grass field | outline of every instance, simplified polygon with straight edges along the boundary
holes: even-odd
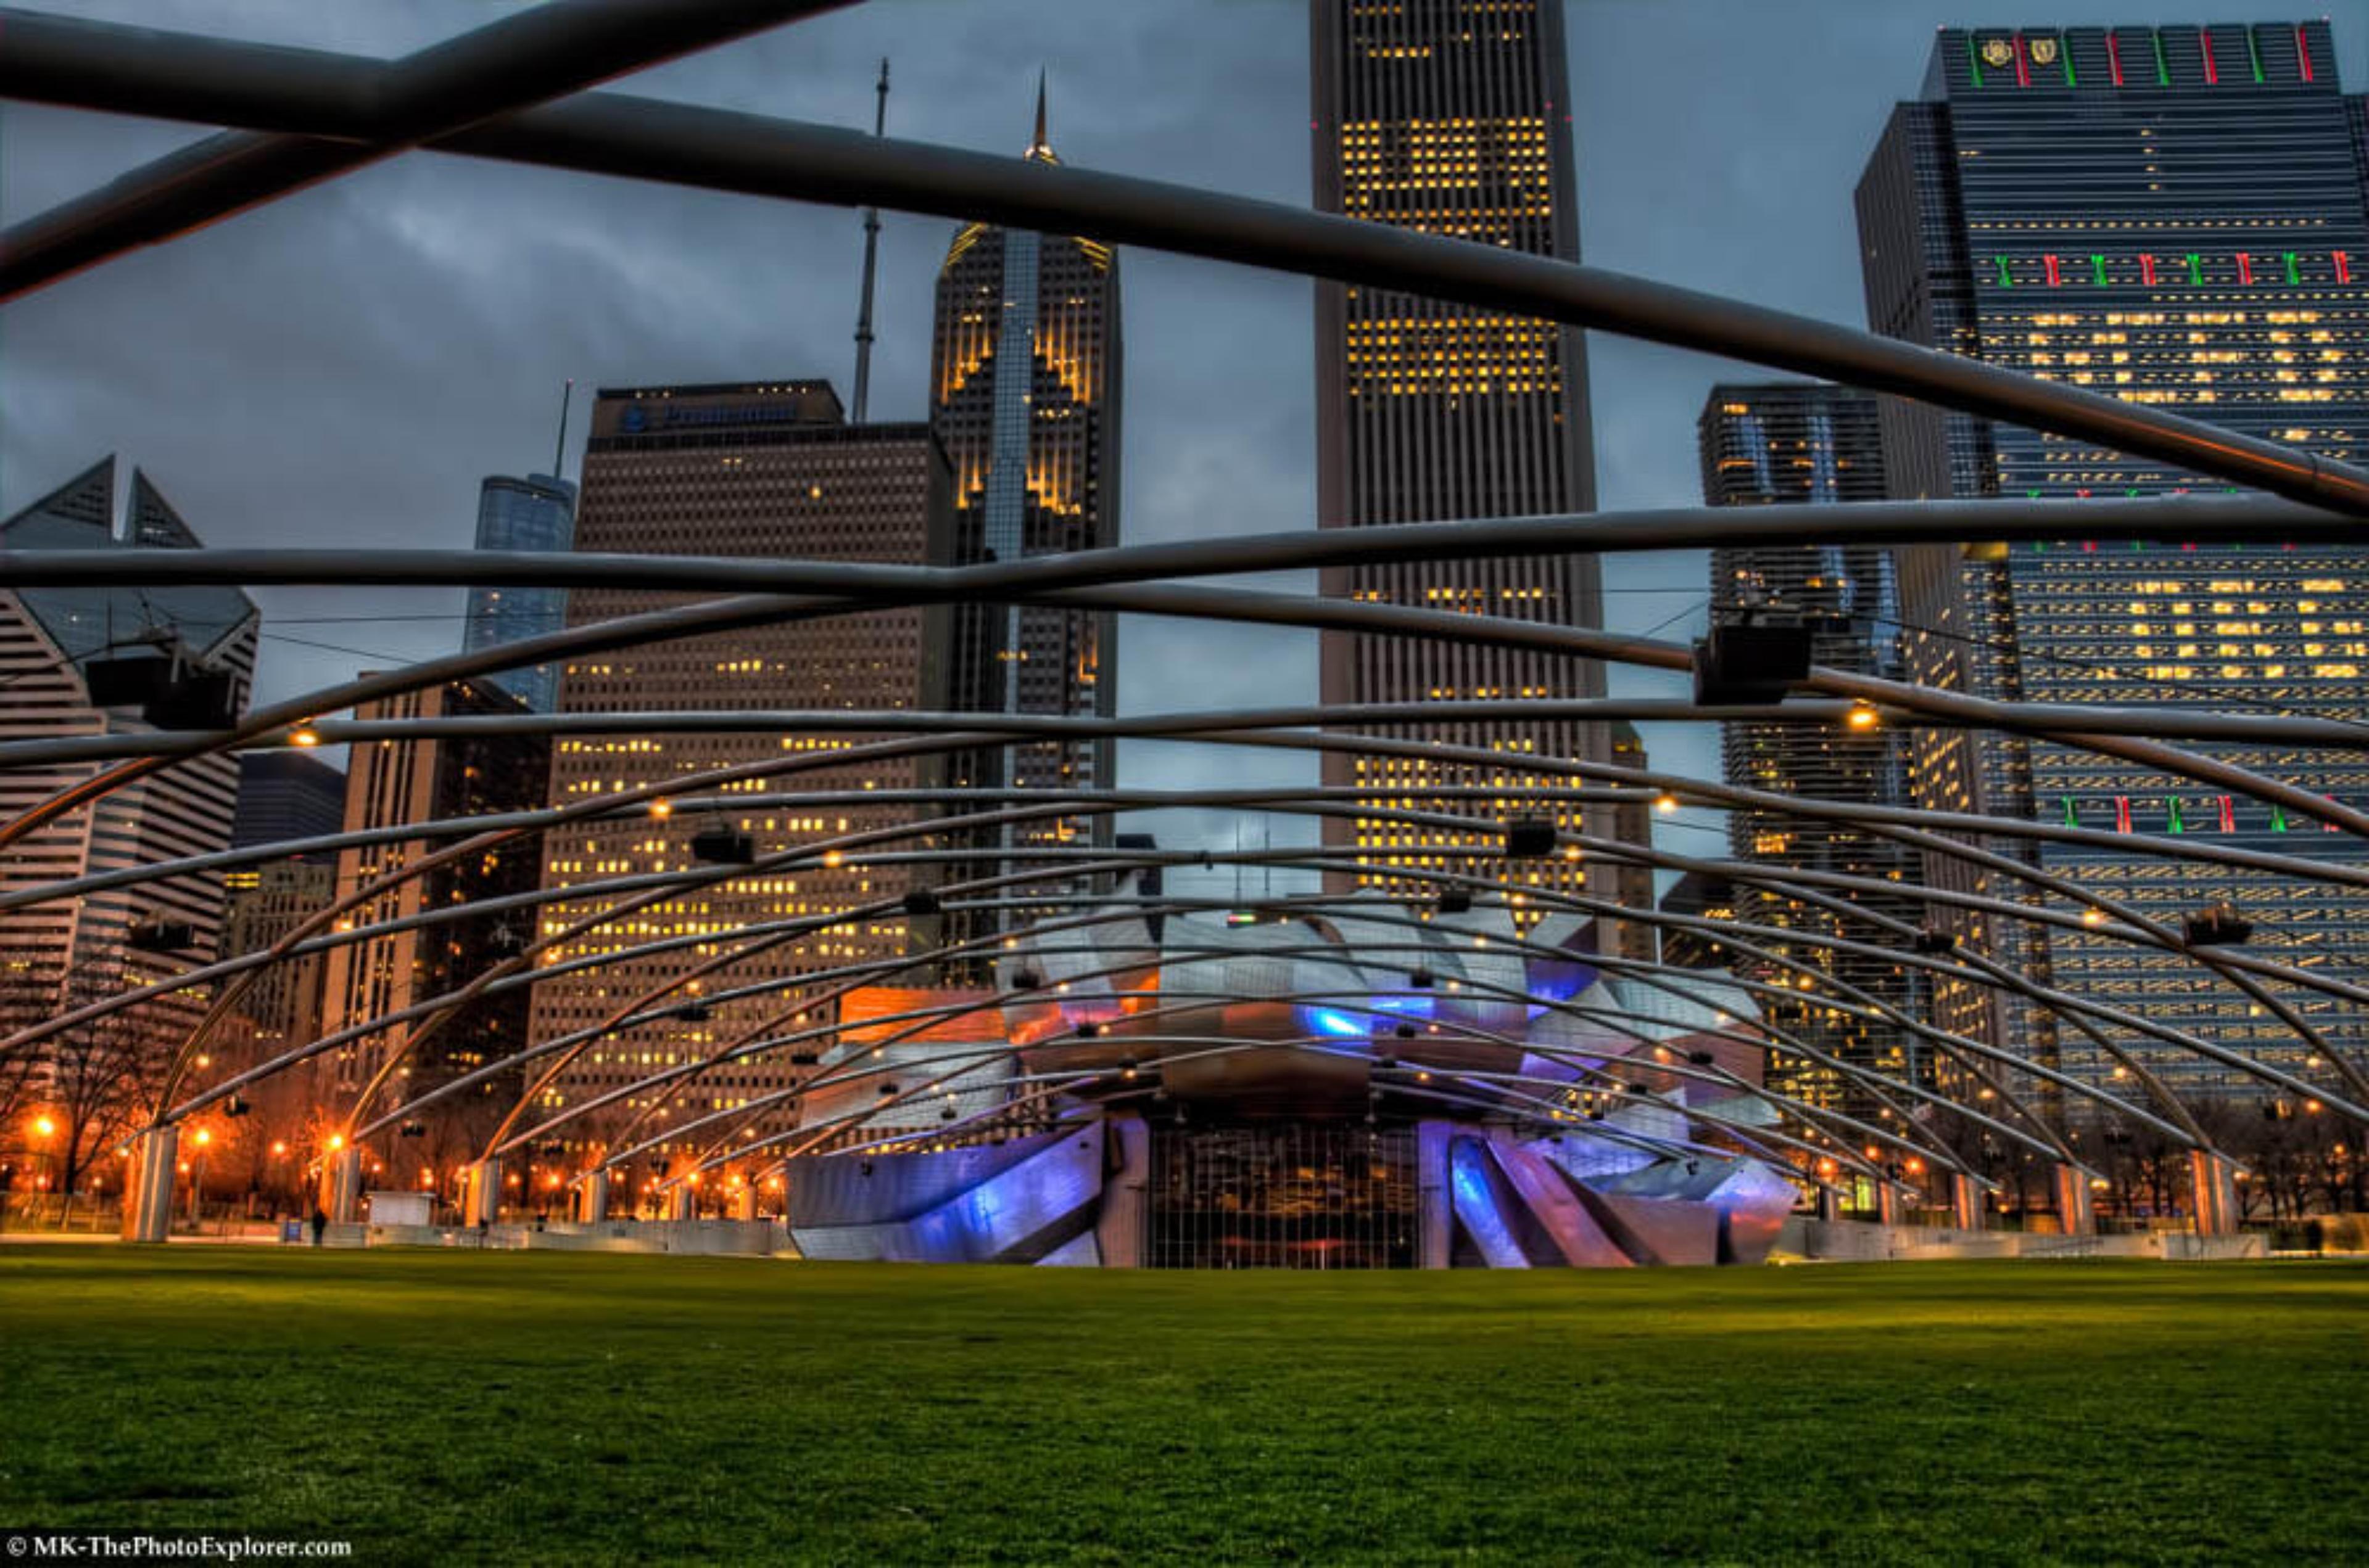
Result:
[[[2363,1562],[2369,1552],[2369,1269],[2335,1264],[2181,1265],[2088,1262],[1522,1275],[1195,1275],[881,1267],[646,1256],[51,1246],[0,1248],[0,1525],[143,1527],[353,1539],[360,1562],[653,1562],[1432,1561]]]

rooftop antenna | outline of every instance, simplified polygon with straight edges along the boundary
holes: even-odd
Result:
[[[869,361],[874,337],[872,324],[879,225],[878,206],[866,207],[864,223],[865,236],[859,317],[855,333],[857,350],[853,394],[853,423],[865,423],[868,402]],[[886,103],[889,88],[889,61],[883,56],[876,86],[876,138],[885,137]]]
[[[574,381],[569,378],[565,382],[557,440],[555,444],[554,464],[550,472],[555,479],[563,478],[566,435]]]

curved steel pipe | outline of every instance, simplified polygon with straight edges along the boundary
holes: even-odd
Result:
[[[856,207],[877,206],[1040,232],[1093,234],[1107,243],[1145,246],[1496,310],[1768,365],[2089,441],[2360,517],[2369,517],[2369,475],[2332,461],[2098,394],[1802,316],[1550,258],[1171,184],[616,94],[589,93],[432,142],[439,150],[752,195]],[[47,73],[17,68],[0,52],[0,94],[79,107],[156,114],[186,101],[170,60],[114,46],[105,29],[57,29],[37,16],[11,16],[11,39],[29,32],[49,51]],[[303,125],[306,133],[370,142],[380,129],[372,116],[341,109],[335,93],[355,63],[274,52],[270,75],[250,70],[206,94],[206,114],[243,124]],[[197,40],[215,62],[236,58],[220,40]],[[69,74],[57,62],[78,55],[98,68]]]

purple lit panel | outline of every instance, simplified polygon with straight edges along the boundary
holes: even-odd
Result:
[[[1450,1181],[1455,1216],[1491,1268],[1526,1268],[1530,1265],[1517,1238],[1511,1208],[1511,1194],[1501,1189],[1483,1143],[1475,1138],[1458,1138],[1450,1150]]]
[[[864,1224],[815,1223],[792,1226],[793,1237],[807,1258],[946,1263],[1030,1262],[1091,1228],[1102,1190],[1104,1139],[1100,1123],[1035,1139],[1026,1157],[1003,1167],[931,1209],[907,1220]],[[966,1150],[893,1157],[899,1161],[954,1161]],[[852,1162],[855,1156],[835,1156],[835,1162]]]
[[[1492,1141],[1487,1148],[1505,1181],[1558,1252],[1563,1264],[1575,1267],[1626,1267],[1632,1262],[1588,1212],[1570,1182],[1549,1160],[1510,1142]]]

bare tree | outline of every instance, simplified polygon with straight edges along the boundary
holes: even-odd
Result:
[[[36,1049],[43,1108],[56,1127],[48,1143],[59,1192],[74,1194],[112,1144],[144,1125],[171,1061],[178,1036],[170,1021],[136,1008],[85,1021],[50,1036]],[[81,967],[62,989],[57,1005],[68,1013],[121,989],[121,961],[120,956]]]

